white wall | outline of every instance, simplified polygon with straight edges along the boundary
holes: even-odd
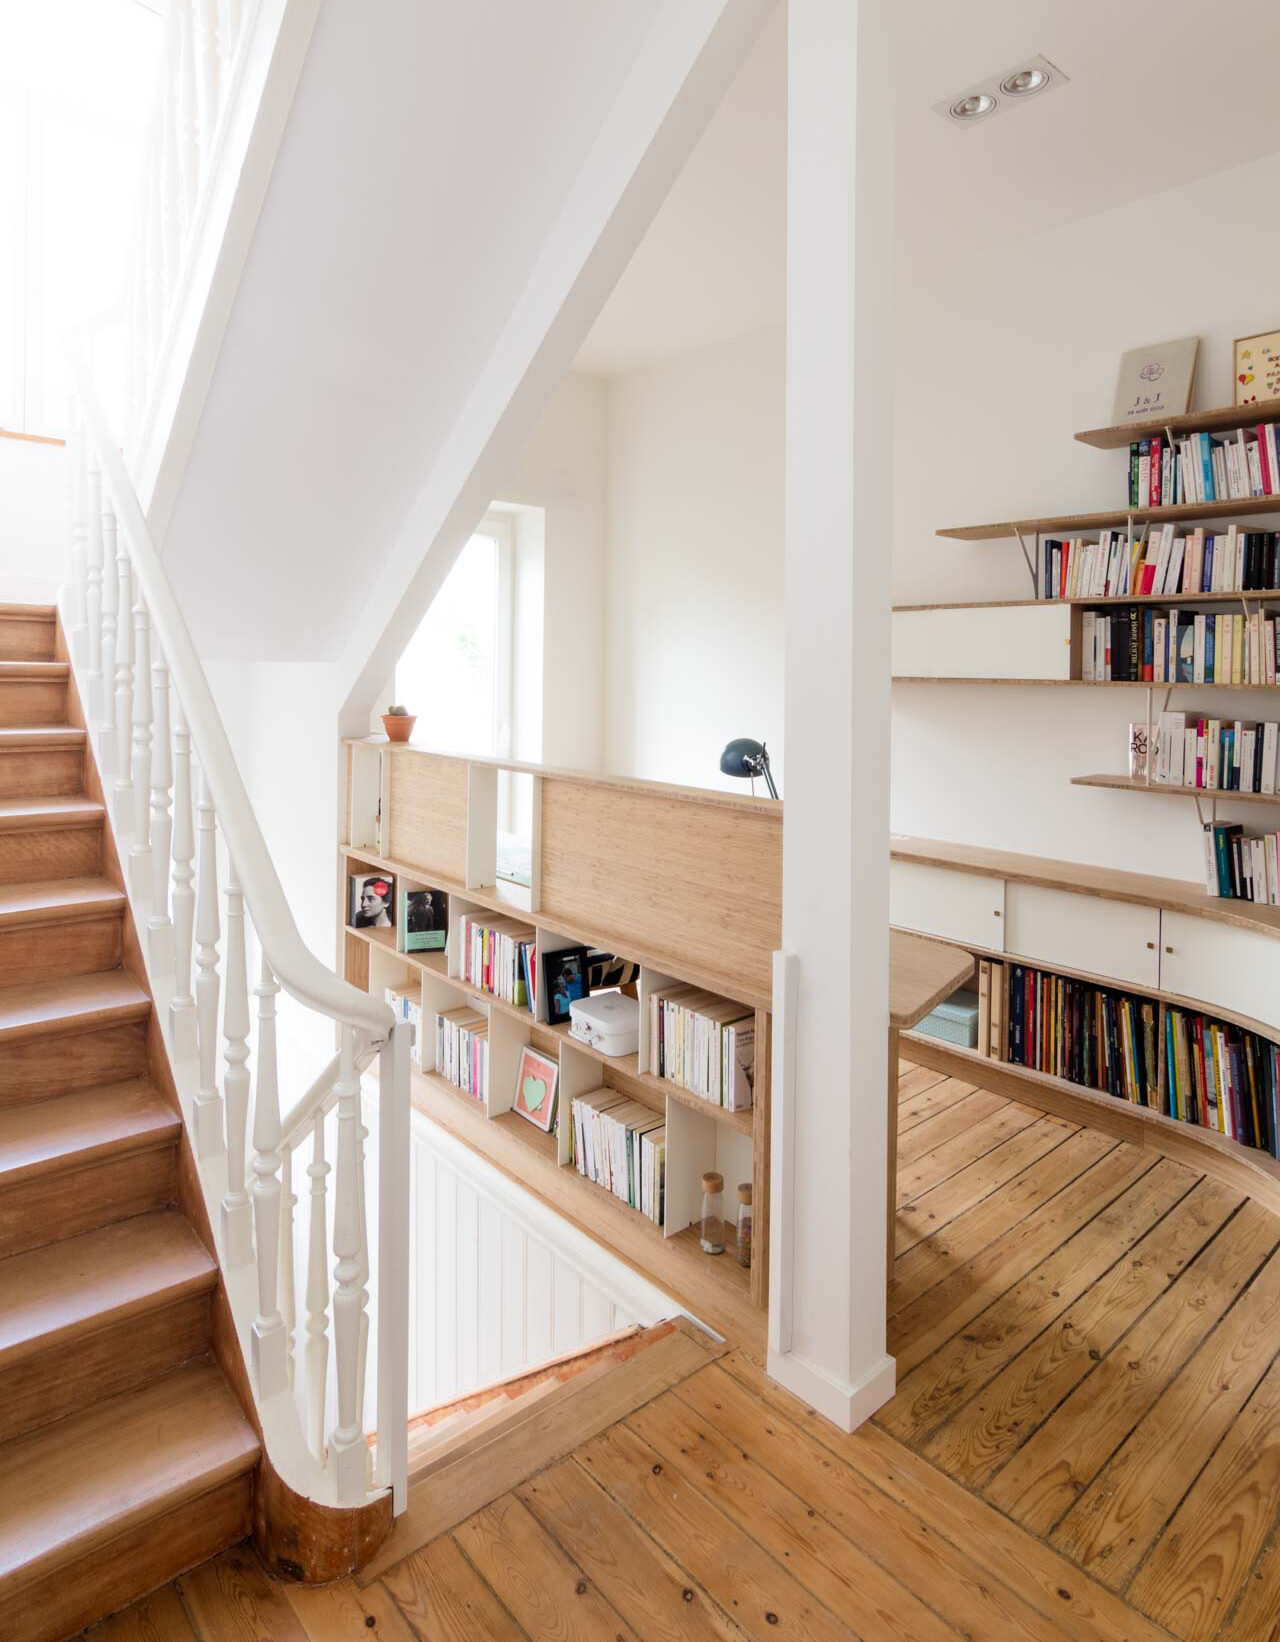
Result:
[[[965,544],[935,537],[938,526],[1124,505],[1127,452],[1099,452],[1073,441],[1074,431],[1109,423],[1119,357],[1132,346],[1196,333],[1202,338],[1194,406],[1231,404],[1231,341],[1280,323],[1273,273],[1280,255],[1280,222],[1257,206],[1280,187],[1279,154],[1084,220],[1068,232],[1044,233],[900,270],[894,593],[897,602],[1027,597],[1028,578],[1016,543]],[[896,830],[1188,878],[1199,877],[1202,855],[1195,810],[1186,800],[1137,798],[1070,786],[1071,775],[1125,770],[1126,724],[1146,714],[1143,692],[910,685],[894,687],[892,819]],[[1184,696],[1187,704],[1259,717],[1276,711],[1263,697]]]
[[[782,773],[782,598],[784,334],[781,326],[608,379],[608,522],[605,666],[605,764],[610,771],[693,785],[745,789],[741,782],[719,775],[718,760],[726,741],[743,735],[767,742],[780,784]]]
[[[67,455],[63,446],[0,437],[0,602],[52,603],[69,569],[69,537],[67,513]]]

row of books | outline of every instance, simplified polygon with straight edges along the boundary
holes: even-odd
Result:
[[[1239,824],[1209,823],[1203,825],[1205,852],[1205,879],[1208,893],[1215,897],[1240,899],[1268,905],[1280,905],[1280,836],[1274,833],[1247,837]]]
[[[489,916],[482,920],[468,915],[459,918],[458,945],[460,973],[463,979],[505,1002],[533,1010],[536,998],[536,948],[534,930],[517,920],[501,916]]]
[[[1269,531],[1242,531],[1232,524],[1225,532],[1200,529],[1177,535],[1174,523],[1167,524],[1131,540],[1128,531],[1106,530],[1096,540],[1046,538],[1043,543],[1042,596],[1046,600],[1112,597],[1151,597],[1268,590],[1275,588],[1280,574],[1280,533]]]
[[[1255,609],[1250,614],[1225,612],[1209,613],[1173,608],[1164,614],[1130,605],[1107,612],[1084,611],[1082,618],[1081,639],[1082,677],[1088,681],[1227,684],[1264,688],[1276,685],[1278,666],[1277,645],[1280,641],[1276,620]]]
[[[1280,1157],[1276,1139],[1280,1133],[1280,1049],[1276,1044],[1236,1025],[1169,1007],[1165,1017],[1166,1092],[1169,1115],[1216,1131]]]
[[[754,1049],[754,1012],[743,1005],[728,1001],[689,985],[675,985],[649,994],[649,1071],[653,1075],[670,1081],[712,1103],[732,1111],[748,1110],[753,1104]]]
[[[1156,724],[1151,775],[1156,784],[1210,791],[1276,794],[1280,758],[1280,725],[1274,722],[1226,721],[1179,712],[1163,711]],[[1143,777],[1147,773],[1140,760],[1130,773]],[[1132,725],[1130,746],[1134,746],[1133,733],[1141,727]]]
[[[1158,435],[1130,443],[1128,485],[1129,506],[1142,508],[1280,494],[1280,471],[1276,424],[1259,424],[1219,434],[1203,431],[1172,439]]]
[[[1205,1015],[1165,1005],[1163,1024],[1157,1000],[1017,963],[980,959],[978,1049],[987,1057],[1032,1068],[1217,1131],[1279,1157],[1280,1046],[1263,1036]]]
[[[577,1172],[661,1226],[663,1220],[665,1200],[666,1137],[664,1117],[612,1089],[602,1088],[572,1100],[574,1152]]]
[[[467,1008],[457,1008],[435,1015],[435,1047],[437,1072],[451,1084],[480,1101],[486,1100],[488,1084],[488,1023],[485,1016]]]

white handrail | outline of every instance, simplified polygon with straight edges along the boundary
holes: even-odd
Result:
[[[133,565],[154,631],[171,671],[199,759],[261,943],[277,980],[294,999],[356,1029],[367,1037],[369,1050],[376,1052],[389,1038],[395,1020],[391,1007],[339,978],[312,953],[302,940],[246,792],[201,663],[161,562],[120,452],[113,441],[82,355],[74,342],[69,347],[71,374],[95,459],[101,464],[102,479],[129,542]]]

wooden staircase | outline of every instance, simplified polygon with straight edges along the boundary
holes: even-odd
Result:
[[[184,1138],[129,910],[67,664],[55,658],[60,643],[54,610],[0,605],[0,1636],[7,1642],[49,1642],[71,1634],[250,1533],[259,1441],[211,1354],[217,1272],[201,1203],[180,1166]]]

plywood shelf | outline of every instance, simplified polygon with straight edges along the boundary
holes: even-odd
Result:
[[[1231,691],[1238,693],[1271,693],[1280,687],[1276,685],[1177,682],[1170,684],[1166,681],[1094,680],[1069,678],[989,677],[910,675],[894,674],[891,682],[910,684],[1029,686],[1060,688],[1065,687],[1095,689],[1175,689]]]
[[[1280,794],[1268,794],[1186,786],[1172,786],[1156,782],[1148,783],[1140,778],[1106,774],[1096,774],[1071,777],[1071,784],[1079,786],[1145,793],[1158,796],[1187,797],[1216,802],[1280,805]]]
[[[480,1103],[461,1093],[439,1076],[412,1069],[412,1101],[418,1109],[472,1147],[639,1272],[661,1286],[719,1332],[750,1345],[763,1346],[764,1314],[751,1305],[750,1274],[737,1263],[730,1249],[716,1258],[702,1254],[693,1227],[668,1239],[660,1227],[578,1173],[573,1164],[562,1166],[555,1161],[554,1148],[540,1143],[549,1140],[513,1114],[489,1119]]]
[[[1099,512],[1025,518],[977,525],[939,529],[935,534],[950,539],[974,542],[1009,539],[1020,533],[1024,537],[1048,534],[1070,536],[1091,531],[1144,523],[1161,524],[1168,522],[1206,523],[1219,519],[1235,519],[1267,514],[1280,514],[1280,495],[1146,508],[1123,508]]]
[[[1176,436],[1200,432],[1226,432],[1242,428],[1254,428],[1260,423],[1280,422],[1280,399],[1271,399],[1242,406],[1223,407],[1164,418],[1155,418],[1077,432],[1074,436],[1077,441],[1098,449],[1127,449],[1131,442],[1168,433]]]
[[[914,612],[940,610],[1021,608],[1057,606],[1094,608],[1150,605],[1154,607],[1235,604],[1246,600],[1257,603],[1280,601],[1280,588],[1226,592],[1208,592],[1173,594],[1086,596],[1057,599],[1044,598],[903,604],[893,606],[894,612]]]

